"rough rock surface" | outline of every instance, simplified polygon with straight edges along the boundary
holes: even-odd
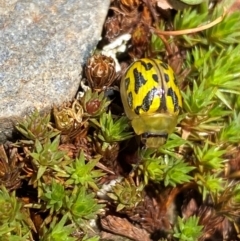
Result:
[[[7,138],[11,137],[13,124],[27,113],[35,108],[42,110],[47,110],[54,104],[59,105],[65,101],[72,99],[77,92],[82,72],[82,66],[95,47],[100,38],[103,24],[108,10],[110,0],[93,0],[89,1],[79,0],[6,0],[0,2],[0,102],[0,142],[4,142]]]

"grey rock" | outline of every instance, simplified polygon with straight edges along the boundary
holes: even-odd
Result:
[[[83,65],[97,44],[100,38],[104,21],[110,4],[110,0],[8,0],[4,1],[0,1],[0,104],[0,142],[3,142],[12,136],[13,125],[25,115],[35,108],[41,110],[49,110],[53,105],[60,105],[65,101],[72,100],[78,89],[81,78],[82,70]]]

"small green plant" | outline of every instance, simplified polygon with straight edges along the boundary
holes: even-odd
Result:
[[[10,193],[4,188],[6,187],[1,186],[0,193],[0,234],[1,240],[6,240],[13,241],[18,240],[23,241],[28,239],[32,239],[32,238],[30,227],[28,222],[27,224],[27,220],[30,220],[23,208],[23,205],[20,200],[16,197],[15,192]],[[30,225],[32,224],[31,222]]]
[[[226,182],[222,184],[223,188],[220,192],[216,192],[212,194],[212,198],[213,202],[214,203],[218,214],[223,215],[229,219],[230,220],[237,222],[237,219],[240,214],[240,193],[239,182],[237,181],[226,181]]]
[[[194,171],[195,167],[193,166],[189,166],[189,164],[183,162],[183,160],[178,160],[172,157],[165,161],[166,165],[164,169],[164,185],[167,186],[169,185],[174,187],[178,184],[181,184],[189,182],[193,179],[189,174],[193,169]]]
[[[240,136],[237,134],[240,133],[240,114],[237,114],[236,111],[234,111],[233,116],[230,120],[228,124],[228,121],[219,133],[219,144],[221,144],[225,146],[231,144],[236,144],[240,142]]]
[[[213,195],[222,191],[223,191],[223,187],[224,183],[223,178],[220,177],[220,173],[213,173],[207,172],[202,175],[198,174],[195,175],[195,179],[198,185],[199,190],[203,197],[203,200],[206,200],[207,195]]]
[[[36,180],[39,180],[46,170],[48,168],[52,168],[56,165],[57,165],[65,159],[66,153],[63,151],[58,150],[60,138],[60,136],[57,136],[52,142],[49,138],[46,143],[42,144],[37,140],[35,142],[34,152],[30,153],[30,155],[33,159],[32,160],[33,164],[36,168],[38,170]]]
[[[55,217],[54,216],[53,220],[50,225],[49,229],[44,228],[44,233],[42,237],[41,238],[42,241],[75,241],[79,240],[77,238],[72,236],[72,234],[76,228],[77,227],[73,224],[66,225],[66,223],[68,219],[68,215],[66,214],[65,214],[60,221]]]
[[[192,216],[187,219],[186,220],[179,217],[178,217],[176,225],[174,227],[174,235],[172,235],[180,241],[195,241],[199,239],[202,234],[203,226],[202,226],[198,224],[199,220],[199,218],[195,216]]]
[[[205,169],[205,171],[210,170],[221,170],[222,167],[223,169],[224,164],[224,160],[223,155],[226,154],[226,150],[220,150],[220,148],[215,146],[209,147],[209,143],[207,141],[204,146],[203,148],[202,145],[200,149],[200,147],[196,145],[194,148],[194,151],[197,159],[196,164],[197,165],[200,172],[203,172],[203,169]]]
[[[103,113],[100,117],[99,123],[95,121],[94,122],[95,125],[101,130],[98,135],[97,135],[99,139],[105,142],[110,143],[126,140],[132,137],[133,136],[132,132],[129,131],[129,120],[125,117],[121,117],[117,119],[112,116],[111,112],[107,113]]]
[[[238,11],[235,12],[226,16],[223,21],[222,21],[218,24],[212,28],[207,29],[206,32],[206,36],[210,43],[214,44],[221,48],[223,48],[232,44],[238,43],[240,38],[240,36],[239,32],[240,28],[238,23],[240,19],[240,17]],[[222,13],[222,4],[219,4],[219,6],[215,8],[214,12],[212,15],[212,19],[219,15],[219,12]],[[230,7],[232,3],[233,5],[233,0],[229,0],[231,1],[223,1],[223,5],[224,3],[226,8],[228,3]]]
[[[70,176],[68,180],[66,181],[66,185],[71,185],[71,184],[83,186],[87,188],[89,186],[93,188],[94,190],[98,190],[98,186],[96,184],[97,179],[104,175],[104,173],[100,170],[94,170],[94,169],[96,165],[99,161],[99,159],[93,159],[85,163],[86,161],[84,157],[84,153],[82,152],[81,152],[79,157],[74,160],[70,165],[64,167],[64,168],[69,176]]]
[[[115,203],[116,201],[117,206],[116,210],[119,211],[125,208],[128,209],[130,209],[137,206],[138,203],[142,201],[143,197],[142,198],[143,190],[143,185],[137,186],[132,182],[127,180],[128,179],[124,179],[121,183],[116,183],[116,184],[112,189],[112,191],[108,193],[108,195]]]
[[[42,184],[43,191],[41,196],[40,198],[44,201],[46,202],[46,208],[49,209],[51,215],[53,212],[57,212],[62,208],[64,199],[66,194],[65,191],[64,185],[61,184],[57,182],[53,179],[52,183],[50,185]]]
[[[151,180],[155,182],[159,182],[163,180],[164,170],[164,169],[166,166],[163,162],[162,157],[157,157],[150,149],[148,150],[147,150],[143,153],[140,154],[141,158],[141,162],[139,166],[138,167],[138,172],[140,176],[142,174],[144,178],[144,183],[147,185],[149,182]]]
[[[164,185],[166,186],[170,185],[174,187],[178,184],[182,184],[183,183],[188,182],[193,179],[192,178],[188,173],[195,169],[195,167],[190,166],[186,163],[183,162],[183,160],[178,160],[178,159],[174,157],[170,157],[166,155],[165,156],[164,158],[161,156],[158,157],[155,152],[148,150],[146,150],[142,155],[142,160],[140,166],[139,164],[139,169],[140,173],[142,173],[144,177],[144,182],[147,184],[151,179],[153,182],[157,182],[164,181]]]
[[[77,223],[82,222],[85,220],[93,219],[97,217],[96,216],[100,211],[100,209],[104,207],[103,205],[99,204],[95,198],[95,194],[93,193],[88,193],[85,187],[76,188],[78,187],[76,185],[75,188],[71,194],[72,195],[66,195],[65,198],[65,204],[64,204],[70,215],[70,218],[76,222]]]
[[[41,142],[43,142],[47,139],[49,139],[59,134],[59,131],[55,130],[52,126],[51,122],[50,121],[50,114],[42,115],[36,110],[30,115],[16,125],[16,129],[26,138],[33,141],[37,140]]]

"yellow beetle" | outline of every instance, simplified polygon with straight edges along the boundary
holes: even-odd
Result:
[[[169,65],[157,59],[144,58],[138,60],[131,64],[122,78],[120,88],[120,92],[123,105],[126,115],[131,121],[132,126],[136,134],[141,136],[142,142],[149,148],[157,148],[161,145],[164,144],[167,138],[168,134],[172,133],[177,123],[177,117],[182,106],[182,97],[172,69]]]

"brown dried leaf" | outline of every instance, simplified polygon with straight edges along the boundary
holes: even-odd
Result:
[[[20,174],[22,166],[18,162],[17,157],[18,153],[17,152],[17,148],[10,149],[7,154],[6,152],[3,145],[0,145],[0,185],[6,186],[5,187],[9,190],[14,190],[20,187],[22,182],[20,178]]]
[[[109,215],[110,216],[108,216],[101,220],[101,224],[104,229],[113,233],[123,236],[127,237],[136,241],[151,241],[151,240],[148,233],[144,230],[138,228],[132,225],[127,219],[123,218],[121,218]]]
[[[184,218],[188,218],[196,213],[197,209],[198,208],[197,203],[195,199],[191,198],[189,202],[188,201],[187,205],[182,207],[182,215]]]

